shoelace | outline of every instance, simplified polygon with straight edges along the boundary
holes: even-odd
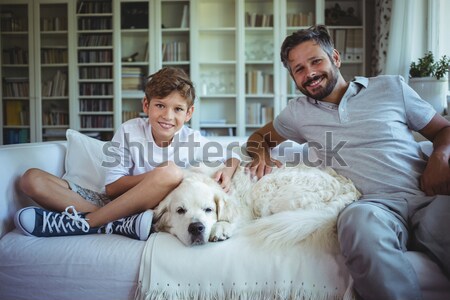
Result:
[[[137,217],[139,215],[133,215],[133,216],[116,220],[118,221],[108,223],[105,228],[105,233],[107,234],[111,234],[115,232],[121,233],[124,234],[130,234],[134,235],[135,233],[133,224],[134,226],[134,221]],[[122,223],[117,225],[113,223]]]
[[[68,206],[63,213],[48,212],[44,211],[43,218],[43,225],[42,232],[45,232],[47,228],[51,234],[55,229],[59,234],[61,231],[68,232],[75,232],[76,228],[80,229],[84,232],[89,232],[90,226],[86,219],[79,215],[74,206]],[[69,212],[70,209],[73,212]]]

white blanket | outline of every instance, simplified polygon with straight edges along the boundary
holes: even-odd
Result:
[[[249,238],[235,236],[225,242],[211,243],[200,246],[186,247],[175,237],[166,233],[158,233],[152,235],[148,240],[142,256],[139,278],[139,285],[136,295],[136,299],[144,300],[155,299],[265,299],[337,299],[352,298],[351,294],[347,290],[351,280],[345,266],[341,255],[334,255],[303,245],[293,248],[278,250],[268,250],[251,243]]]

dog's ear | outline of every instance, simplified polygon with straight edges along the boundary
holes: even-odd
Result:
[[[166,216],[168,211],[168,205],[169,201],[162,201],[154,210],[154,215],[152,223],[153,223],[153,231],[158,232],[162,231],[167,232],[168,228],[167,220]]]
[[[227,212],[226,205],[227,201],[226,197],[226,193],[222,191],[217,191],[214,195],[214,199],[216,206],[217,220],[220,221],[225,221],[229,220],[229,214],[225,213]]]

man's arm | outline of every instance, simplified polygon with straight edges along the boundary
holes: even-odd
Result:
[[[247,142],[246,149],[248,153],[252,158],[253,160],[250,165],[250,169],[251,173],[259,178],[266,174],[270,173],[272,168],[274,164],[279,167],[282,164],[278,161],[274,160],[270,157],[270,150],[286,140],[286,139],[277,133],[273,125],[273,121],[264,126],[253,133],[249,138]]]
[[[426,138],[433,142],[433,151],[429,158],[426,168],[420,180],[421,189],[428,195],[435,195],[437,194],[450,195],[450,169],[449,165],[450,153],[450,122],[437,113],[428,124],[423,129],[419,131]]]

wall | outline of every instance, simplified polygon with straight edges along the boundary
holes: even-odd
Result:
[[[414,21],[412,22],[411,35],[411,62],[417,60],[417,58],[421,57],[427,52],[428,44],[428,26],[427,22],[428,14],[428,0],[410,0],[415,6],[413,9],[414,13],[411,17]],[[406,45],[399,45],[399,47],[404,46]]]
[[[450,17],[448,14],[450,11],[450,1],[446,1],[440,0],[440,22],[439,26],[440,30],[438,38],[439,38],[439,45],[438,54],[440,58],[443,55],[447,55],[447,57],[450,57],[450,41],[448,29],[450,28]],[[449,91],[448,98],[450,98],[450,81],[449,79],[448,87]]]
[[[437,55],[441,56],[444,55],[450,56],[450,40],[449,36],[450,20],[450,14],[449,16],[450,8],[450,1],[446,0],[441,0],[440,2],[439,15],[440,19],[439,28],[440,28],[438,38],[438,48]]]

